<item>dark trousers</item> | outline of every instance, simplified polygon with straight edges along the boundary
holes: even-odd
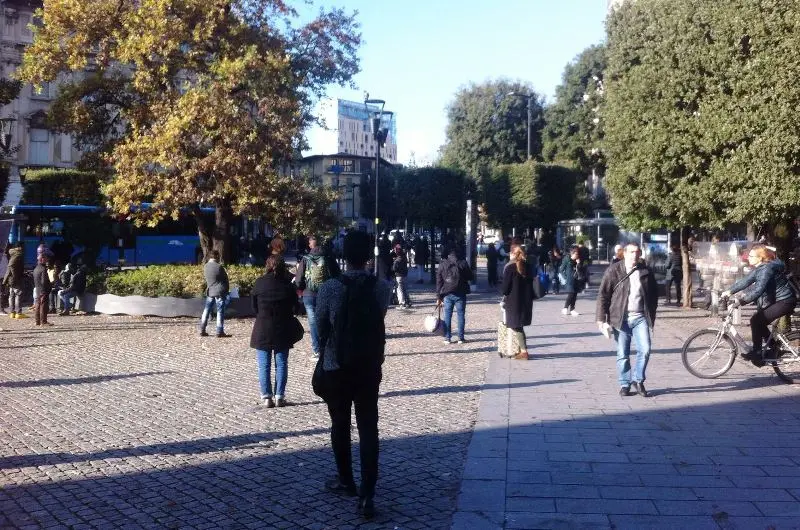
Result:
[[[49,306],[49,293],[38,293],[36,299],[34,308],[35,312],[35,323],[38,325],[43,324],[47,324],[47,317]]]
[[[487,277],[489,286],[493,286],[497,285],[498,281],[497,274],[497,261],[487,261]]]
[[[671,303],[671,289],[674,282],[676,290],[676,300],[679,305],[682,299],[682,276],[674,276],[667,280],[665,285],[666,287],[666,303]]]
[[[752,316],[750,320],[754,351],[758,351],[762,346],[763,342],[770,334],[768,324],[781,317],[792,313],[796,303],[795,297],[790,299],[778,301],[764,309],[759,309]]]
[[[578,292],[571,292],[567,294],[567,295],[564,307],[570,310],[574,310]]]
[[[354,484],[351,447],[351,406],[355,406],[356,421],[359,434],[359,443],[361,467],[361,477],[360,496],[370,498],[374,496],[378,473],[379,440],[378,433],[378,392],[382,376],[381,368],[366,370],[339,370],[325,373],[329,390],[326,400],[332,423],[331,432],[331,442],[341,484]]]

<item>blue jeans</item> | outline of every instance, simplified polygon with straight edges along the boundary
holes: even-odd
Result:
[[[444,319],[445,339],[451,340],[451,324],[453,309],[454,305],[457,312],[458,320],[458,340],[464,340],[465,316],[466,295],[461,295],[449,294],[444,296],[443,302],[444,310]]]
[[[303,294],[303,303],[305,307],[311,336],[312,350],[315,355],[319,355],[320,351],[318,329],[315,312],[316,302],[316,296],[312,296]]]
[[[638,382],[645,382],[645,373],[651,349],[649,325],[645,316],[641,315],[630,316],[626,315],[620,330],[614,329],[614,335],[617,342],[617,356],[616,360],[619,383],[620,387],[629,387],[632,380]],[[632,338],[635,338],[637,348],[636,363],[634,368],[633,379],[631,379],[630,352]]]
[[[216,307],[216,331],[218,334],[224,332],[224,314],[227,303],[227,297],[215,297],[207,296],[205,303],[204,310],[201,317],[200,328],[200,332],[205,332],[212,308]]]
[[[256,349],[258,369],[258,374],[260,390],[262,398],[274,397],[279,400],[284,397],[288,374],[288,351],[282,352],[274,350],[268,351]],[[275,371],[276,375],[274,395],[272,391],[271,368],[271,361],[273,351],[275,355]]]

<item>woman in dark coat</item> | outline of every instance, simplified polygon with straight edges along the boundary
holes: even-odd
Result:
[[[575,309],[575,305],[578,294],[583,291],[588,281],[588,266],[581,257],[578,247],[573,247],[570,252],[570,256],[563,259],[559,273],[559,280],[561,284],[561,290],[567,294],[565,304],[561,314],[567,315],[578,316],[579,314]]]
[[[487,271],[488,285],[492,287],[497,285],[497,267],[499,254],[493,242],[488,245],[486,253],[487,265]]]
[[[288,354],[297,339],[291,336],[294,328],[294,309],[297,297],[293,284],[288,280],[283,259],[278,255],[273,254],[266,261],[266,273],[256,281],[252,294],[252,302],[256,317],[251,337],[250,346],[256,350],[259,380],[262,402],[268,407],[283,407],[286,403],[285,394],[288,372]],[[271,375],[271,363],[273,352],[275,359],[275,390],[273,394]]]
[[[533,283],[535,275],[533,270],[528,265],[525,252],[520,246],[514,246],[511,252],[509,262],[505,267],[503,273],[502,292],[504,296],[505,322],[506,326],[513,331],[519,349],[513,358],[517,360],[528,360],[526,338],[523,327],[531,324],[532,318],[532,303],[534,299]]]

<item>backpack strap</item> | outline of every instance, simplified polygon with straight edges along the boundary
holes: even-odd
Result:
[[[639,270],[638,265],[638,263],[627,275],[620,280],[612,287],[611,291],[613,294],[613,292],[616,288],[630,277],[635,271]]]

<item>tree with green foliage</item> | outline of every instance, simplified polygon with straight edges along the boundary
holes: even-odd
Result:
[[[795,113],[800,104],[800,85],[796,81],[800,63],[796,51],[800,46],[800,24],[794,0],[771,0],[763,3],[749,0],[640,0],[623,4],[608,17],[608,68],[606,76],[605,146],[608,162],[606,182],[614,210],[627,228],[649,229],[694,226],[721,228],[727,223],[746,222],[786,234],[788,224],[800,211],[800,124]]]
[[[583,187],[583,178],[577,170],[557,165],[530,161],[525,163],[497,165],[483,175],[483,208],[487,223],[501,227],[503,233],[510,233],[512,228],[522,229],[538,227],[552,229],[559,220],[573,217],[576,212],[576,205],[581,197],[578,192]]]
[[[576,168],[581,174],[602,179],[605,172],[605,159],[602,148],[603,136],[602,106],[604,90],[603,81],[606,68],[606,53],[605,46],[601,44],[588,47],[567,65],[562,76],[562,81],[556,90],[555,101],[545,107],[545,126],[543,132],[543,159],[554,162]],[[596,197],[595,207],[604,206],[604,197]]]
[[[43,169],[27,171],[23,185],[23,191],[22,204],[62,205],[101,205],[104,201],[101,190],[102,183],[97,175],[90,172],[68,169]]]
[[[64,130],[75,132],[78,145],[91,148],[86,161],[110,167],[115,177],[104,190],[114,211],[127,214],[134,205],[150,201],[156,207],[135,213],[137,221],[153,225],[165,217],[177,218],[182,208],[189,208],[195,216],[203,250],[218,249],[226,261],[230,260],[229,227],[234,214],[262,216],[275,228],[284,232],[303,232],[329,229],[332,192],[309,181],[281,175],[275,168],[305,144],[301,132],[315,120],[310,109],[329,83],[348,83],[359,67],[356,51],[361,41],[355,16],[336,9],[321,12],[316,19],[297,28],[292,25],[298,14],[283,0],[101,0],[89,2],[51,0],[37,14],[44,24],[36,29],[33,44],[27,48],[19,75],[20,79],[36,84],[90,69],[64,85],[53,108]],[[212,204],[217,210],[214,224],[205,223],[199,207]]]
[[[531,151],[533,159],[541,156],[541,131],[544,124],[543,115],[543,100],[530,85],[498,79],[480,84],[471,84],[460,89],[447,109],[448,122],[446,132],[446,142],[442,149],[441,165],[465,171],[470,178],[477,180],[480,173],[493,165],[523,162],[527,159],[527,131],[528,127],[527,108],[528,102],[527,98],[509,94],[532,95],[532,120]]]

